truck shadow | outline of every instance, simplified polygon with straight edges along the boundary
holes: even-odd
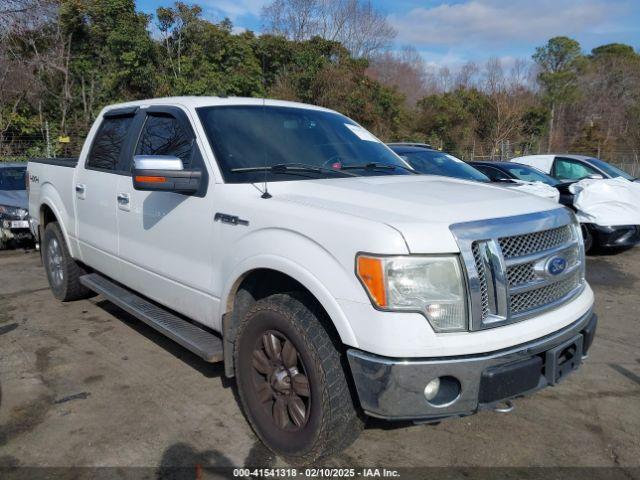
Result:
[[[181,442],[171,445],[164,451],[159,466],[156,471],[156,479],[180,479],[209,478],[209,473],[214,478],[234,478],[232,467],[240,467],[268,468],[275,464],[276,456],[269,451],[257,439],[240,465],[236,465],[226,454],[214,449],[198,450],[187,443]]]
[[[228,380],[224,375],[224,367],[222,363],[210,363],[206,362],[198,356],[157,331],[127,312],[107,300],[98,300],[94,305],[116,318],[139,334],[142,335],[153,342],[164,350],[194,369],[207,378],[213,378],[218,377],[222,380],[223,387],[228,388],[233,382]]]
[[[236,404],[241,405],[235,381],[224,376],[224,366],[222,362],[216,363],[209,363],[133,316],[107,300],[100,300],[94,303],[99,308],[122,322],[137,333],[145,337],[173,356],[200,373],[207,378],[219,378],[223,388],[231,388]],[[412,421],[387,421],[370,417],[366,417],[365,422],[365,430],[396,430],[416,426]],[[192,474],[194,470],[179,468],[175,469],[169,468],[164,471],[162,478],[179,478],[183,474]],[[175,451],[167,451],[168,458],[174,458],[179,451],[188,457],[187,453],[194,453],[183,449],[189,446],[184,444],[175,445]],[[210,459],[217,458],[215,452],[201,452],[201,455],[205,455]],[[352,396],[354,395],[354,387],[350,385]],[[354,404],[358,404],[357,397],[353,397]],[[201,462],[194,462],[189,465],[204,464]]]

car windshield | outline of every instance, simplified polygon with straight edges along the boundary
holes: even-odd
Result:
[[[620,177],[624,178],[631,181],[636,180],[633,176],[618,168],[606,162],[596,158],[591,158],[587,161],[592,164],[613,178]]]
[[[1,168],[0,166],[0,190],[26,190],[26,168],[22,167],[13,167]]]
[[[370,133],[343,115],[323,110],[288,107],[242,105],[204,107],[197,110],[226,182],[231,183],[241,183],[326,178],[339,178],[356,175],[368,175],[413,174],[406,163]]]
[[[483,182],[490,182],[490,180],[486,175],[459,159],[446,153],[438,151],[425,149],[413,151],[399,150],[396,152],[403,158],[417,171],[424,174],[444,176]]]
[[[508,171],[513,176],[520,180],[531,182],[541,182],[551,186],[555,186],[562,183],[552,177],[537,169],[529,166],[515,163],[509,164],[505,163],[499,167]]]

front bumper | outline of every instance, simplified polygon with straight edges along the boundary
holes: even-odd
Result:
[[[18,219],[0,218],[0,239],[2,242],[13,241],[20,241],[32,239],[32,235],[30,227],[30,223],[28,219]]]
[[[348,350],[347,354],[361,405],[367,415],[392,420],[435,420],[448,417],[469,415],[483,409],[492,409],[502,401],[533,392],[558,382],[570,372],[578,368],[592,343],[597,325],[597,316],[590,311],[577,321],[561,330],[529,343],[487,354],[441,358],[413,359],[398,359],[379,356],[353,349]],[[440,391],[445,395],[428,402],[423,394],[428,382],[437,377],[442,378]],[[576,358],[567,359],[566,352],[577,352]]]
[[[601,226],[594,224],[588,224],[588,227],[594,237],[595,244],[604,247],[628,247],[633,246],[640,242],[640,226],[636,225],[606,226]]]

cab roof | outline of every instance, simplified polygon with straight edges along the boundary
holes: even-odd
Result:
[[[113,109],[132,107],[161,106],[182,106],[191,109],[213,106],[232,106],[236,105],[271,106],[308,109],[333,112],[333,110],[313,105],[298,102],[270,99],[250,97],[241,97],[193,96],[180,96],[176,97],[167,97],[148,99],[109,105],[103,111],[103,113]]]

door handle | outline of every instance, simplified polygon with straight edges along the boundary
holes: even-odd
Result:
[[[86,186],[83,184],[76,184],[75,186],[75,190],[78,198],[80,199],[84,199],[85,198]]]
[[[126,212],[130,211],[130,195],[127,193],[120,193],[117,195],[117,199],[118,209],[119,209]]]

